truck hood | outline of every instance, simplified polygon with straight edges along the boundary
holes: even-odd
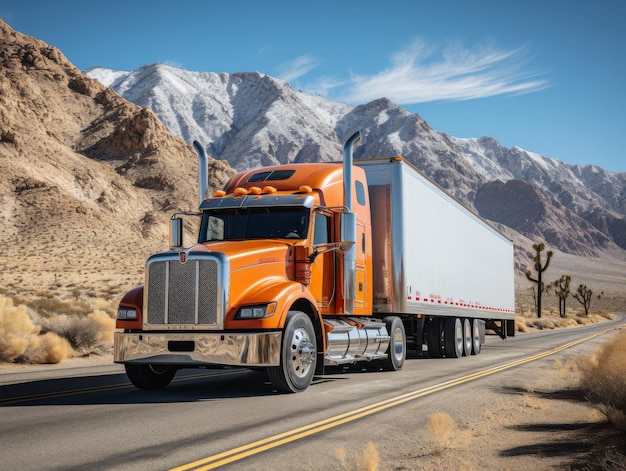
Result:
[[[242,268],[267,264],[274,264],[278,263],[283,264],[286,260],[287,253],[293,244],[267,239],[254,239],[256,240],[229,241],[213,242],[206,244],[199,244],[189,249],[193,251],[221,252],[228,256],[230,264],[231,270],[235,271]]]
[[[229,301],[230,306],[239,306],[244,304],[257,303],[263,304],[281,298],[281,290],[283,290],[283,283],[293,279],[294,268],[292,243],[267,239],[258,239],[256,240],[214,242],[196,245],[191,250],[196,251],[219,252],[224,254],[228,257],[230,266]],[[227,314],[226,323],[236,314],[234,310]],[[271,323],[272,327],[277,326]]]

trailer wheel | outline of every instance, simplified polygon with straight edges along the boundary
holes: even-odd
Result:
[[[396,371],[402,369],[406,355],[406,335],[404,325],[399,317],[392,316],[384,318],[390,338],[390,342],[387,352],[387,359],[383,360],[382,363],[383,370],[388,371]]]
[[[466,318],[462,320],[463,330],[463,356],[470,356],[472,353],[473,340],[472,323],[469,319]]]
[[[459,318],[446,318],[444,326],[445,356],[451,358],[460,358],[463,354],[463,329],[461,321]]]
[[[478,319],[472,319],[472,355],[478,355],[481,350],[480,327],[480,323]]]
[[[443,324],[442,319],[436,318],[432,318],[427,325],[427,337],[426,339],[429,356],[431,358],[442,358],[444,354],[445,343],[444,338]]]
[[[176,368],[156,365],[145,365],[125,364],[125,369],[128,377],[134,386],[141,389],[162,389],[169,385],[176,373]]]
[[[280,392],[295,393],[306,390],[310,384],[315,373],[317,356],[315,334],[311,320],[306,314],[300,311],[289,311],[282,344],[281,363],[278,367],[269,367],[267,371],[271,382]]]

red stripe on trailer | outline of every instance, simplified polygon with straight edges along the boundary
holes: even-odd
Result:
[[[484,306],[479,303],[471,304],[473,303],[463,303],[458,301],[450,300],[443,300],[439,299],[416,296],[414,299],[412,295],[407,295],[407,300],[410,301],[421,302],[434,304],[434,303],[461,307],[469,309],[477,309],[485,311],[501,312],[506,313],[515,313],[515,310],[489,306]]]

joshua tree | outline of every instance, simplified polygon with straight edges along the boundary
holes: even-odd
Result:
[[[559,313],[562,318],[566,317],[566,299],[570,294],[570,285],[571,277],[568,275],[562,275],[560,279],[554,281],[551,285],[554,290],[555,295],[559,298]]]
[[[585,316],[588,316],[591,300],[593,294],[592,290],[585,285],[581,284],[578,287],[577,292],[573,295],[576,300],[584,307]],[[603,292],[596,297],[600,299]]]
[[[541,296],[545,289],[542,279],[542,274],[548,267],[551,259],[553,255],[553,251],[547,251],[547,258],[544,264],[542,266],[541,253],[545,248],[545,243],[537,243],[532,245],[535,251],[535,255],[532,258],[535,270],[537,273],[537,277],[533,279],[531,270],[526,271],[526,275],[527,279],[537,284],[537,317],[541,319]]]

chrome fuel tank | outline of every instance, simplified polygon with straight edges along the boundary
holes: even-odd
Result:
[[[390,339],[385,323],[377,319],[363,318],[351,318],[325,319],[324,323],[327,334],[327,353],[325,357],[325,365],[337,365],[351,363],[358,361],[368,361],[385,358]]]

